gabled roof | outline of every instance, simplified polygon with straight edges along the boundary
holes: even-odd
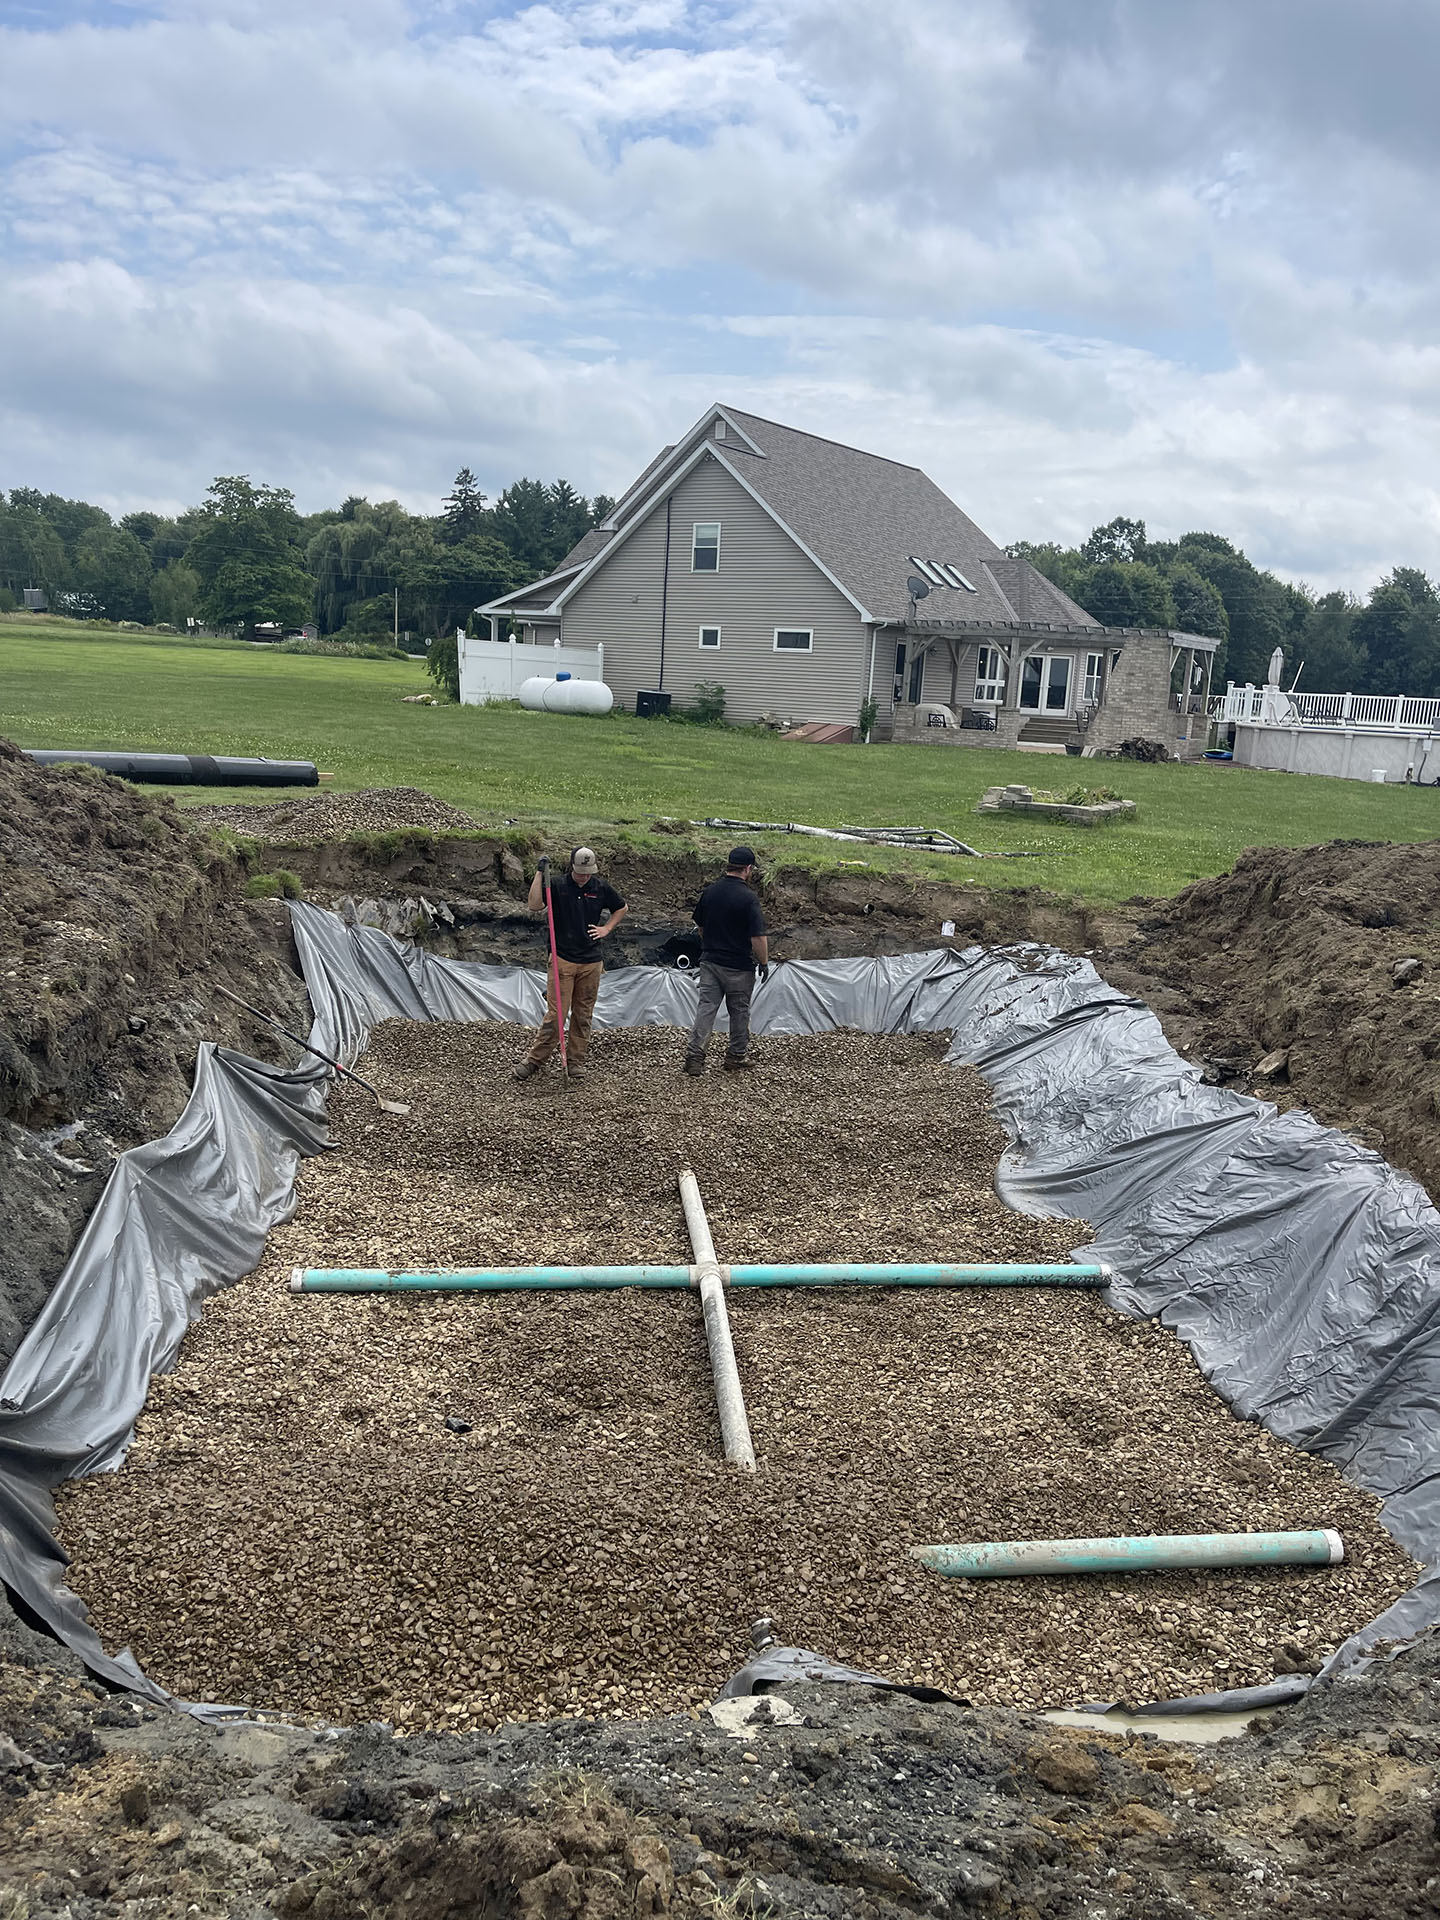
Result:
[[[588,533],[547,581],[525,591],[526,597],[555,580],[551,603],[562,603],[599,564],[607,546],[621,542],[699,457],[712,456],[740,482],[868,618],[904,620],[910,609],[907,581],[919,571],[915,562],[948,563],[969,581],[969,587],[934,583],[919,607],[939,619],[1092,626],[1092,617],[1030,565],[1009,557],[919,469],[718,404],[644,469],[603,526]],[[726,422],[725,438],[714,439],[716,420]]]
[[[939,617],[1089,624],[1089,615],[1034,569],[1009,557],[919,469],[730,408],[728,415],[763,451],[762,459],[720,443],[752,487],[876,618],[903,618],[908,611],[907,579],[917,572],[912,559],[953,563],[977,591],[935,585],[922,606]]]

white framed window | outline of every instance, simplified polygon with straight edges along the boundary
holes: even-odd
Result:
[[[701,650],[719,650],[721,643],[722,629],[718,626],[700,626],[698,643]]]
[[[718,572],[721,534],[721,523],[717,522],[693,523],[692,534],[692,572]]]
[[[716,419],[714,427],[714,438],[718,441],[724,441],[727,436],[727,423],[722,419]]]
[[[805,629],[777,628],[774,632],[774,651],[812,652],[813,630]]]
[[[1083,700],[1086,705],[1096,705],[1099,701],[1103,677],[1104,653],[1092,652],[1087,654],[1083,684]]]
[[[1006,664],[1004,652],[997,647],[980,646],[977,656],[974,697],[976,705],[999,705],[1003,698],[1006,675]]]

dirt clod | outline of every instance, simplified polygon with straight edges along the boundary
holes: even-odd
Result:
[[[1033,1747],[1025,1758],[1031,1774],[1044,1785],[1058,1793],[1084,1795],[1093,1791],[1100,1779],[1100,1767],[1098,1761],[1074,1740],[1055,1739]]]

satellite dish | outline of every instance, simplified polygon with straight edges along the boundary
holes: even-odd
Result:
[[[907,579],[907,588],[910,598],[915,601],[921,600],[929,595],[931,589],[928,583],[922,578],[912,575]]]

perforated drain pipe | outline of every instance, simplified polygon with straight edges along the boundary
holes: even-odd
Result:
[[[1326,1530],[1076,1539],[911,1547],[911,1555],[940,1575],[965,1578],[1000,1577],[1040,1574],[1114,1573],[1177,1569],[1278,1565],[1321,1565],[1338,1563],[1344,1559],[1343,1541],[1337,1531]]]
[[[722,1278],[697,1181],[692,1170],[685,1168],[679,1174],[680,1192],[697,1271],[725,1458],[744,1469],[754,1471],[755,1457],[735,1359]]]
[[[292,1269],[291,1290],[298,1293],[447,1291],[604,1290],[632,1287],[659,1289],[700,1285],[699,1266],[590,1266],[395,1271],[363,1269]],[[739,1287],[861,1285],[947,1287],[982,1286],[1049,1286],[1097,1289],[1109,1284],[1110,1270],[1101,1264],[1028,1265],[890,1264],[837,1262],[790,1265],[743,1264],[718,1268],[724,1285]]]

